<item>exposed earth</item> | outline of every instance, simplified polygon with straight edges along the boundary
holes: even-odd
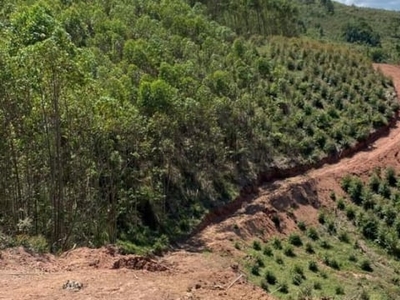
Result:
[[[0,252],[0,299],[166,299],[170,300],[185,299],[274,299],[272,295],[266,295],[264,291],[248,282],[235,263],[235,259],[243,257],[243,253],[235,249],[234,242],[249,243],[256,237],[266,240],[273,235],[285,235],[295,228],[296,219],[310,223],[317,223],[318,209],[334,209],[330,197],[331,190],[341,195],[340,180],[343,175],[349,173],[366,177],[373,168],[391,166],[400,171],[400,120],[397,120],[390,132],[351,157],[341,159],[338,163],[324,166],[301,175],[261,186],[255,194],[244,198],[240,209],[230,211],[221,219],[216,220],[199,232],[178,250],[170,253],[159,259],[151,259],[134,256],[120,256],[112,246],[99,249],[81,248],[69,251],[58,257],[48,254],[43,256],[29,253],[22,248],[10,249]],[[397,93],[400,94],[400,66],[376,65],[384,74],[393,78]],[[274,216],[279,216],[281,223],[278,231],[272,220]]]

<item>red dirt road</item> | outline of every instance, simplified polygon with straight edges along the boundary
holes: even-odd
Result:
[[[222,222],[210,225],[190,240],[187,248],[194,247],[195,253],[183,250],[171,253],[153,264],[165,267],[165,271],[150,271],[145,268],[135,270],[123,268],[112,269],[113,263],[122,257],[105,248],[95,250],[84,248],[74,250],[57,258],[50,255],[42,257],[29,254],[22,249],[10,249],[0,253],[0,299],[147,299],[151,300],[204,299],[223,299],[242,300],[273,299],[258,288],[247,282],[242,278],[230,286],[241,273],[231,267],[236,257],[242,257],[242,253],[233,246],[235,242],[244,243],[249,242],[256,237],[267,239],[276,234],[286,234],[295,228],[295,220],[301,220],[315,224],[318,209],[331,207],[332,202],[329,197],[331,189],[340,194],[340,178],[345,174],[350,173],[366,176],[373,168],[391,166],[400,171],[400,120],[387,136],[380,138],[367,149],[342,160],[338,163],[307,172],[306,174],[275,182],[260,187],[258,196],[243,204],[242,208],[234,212]],[[400,67],[385,65],[375,65],[387,75],[393,77],[398,95],[400,93]],[[67,279],[83,283],[83,289],[76,291],[66,290],[62,288]],[[281,227],[278,233],[271,219],[275,214],[281,218]],[[213,251],[200,251],[205,248]]]

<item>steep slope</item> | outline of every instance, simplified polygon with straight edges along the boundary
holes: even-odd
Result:
[[[319,209],[324,207],[330,209],[334,203],[330,198],[331,190],[339,195],[343,193],[340,186],[340,179],[347,173],[363,176],[371,171],[376,167],[392,166],[400,170],[400,122],[398,119],[394,125],[387,134],[359,152],[349,157],[341,159],[338,163],[327,165],[299,176],[273,182],[262,186],[254,197],[243,198],[242,208],[236,211],[228,211],[222,222],[212,223],[201,232],[193,238],[196,244],[218,249],[226,249],[234,252],[232,241],[238,238],[252,238],[257,235],[265,240],[278,233],[286,234],[296,227],[296,220],[301,220],[312,223],[316,223]],[[397,92],[400,93],[400,66],[380,64],[374,66],[393,79]],[[277,232],[276,227],[273,221],[275,215],[281,219],[281,231]]]

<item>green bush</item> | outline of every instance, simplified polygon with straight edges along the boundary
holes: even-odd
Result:
[[[268,270],[267,271],[265,275],[265,280],[266,280],[268,284],[275,285],[277,283],[277,279],[275,275],[272,271]]]
[[[289,237],[289,243],[297,247],[302,246],[303,243],[302,242],[301,237],[297,234],[291,234]]]
[[[326,221],[326,217],[324,213],[322,212],[321,212],[318,217],[318,219],[319,223],[323,225],[323,223],[324,225]]]
[[[349,243],[350,241],[350,240],[349,236],[347,232],[341,232],[339,235],[339,240],[345,243]]]
[[[261,279],[261,287],[265,292],[269,292],[269,288],[268,283],[264,278],[262,281]]]
[[[352,254],[350,254],[349,259],[349,261],[353,262],[357,262],[358,259],[357,259],[356,255]]]
[[[315,252],[313,247],[311,243],[306,243],[305,248],[306,252],[310,254],[313,254]]]
[[[317,281],[313,283],[313,288],[316,290],[321,290],[322,288],[322,284],[319,282]]]
[[[292,278],[292,282],[293,284],[298,286],[301,285],[304,279],[303,278],[300,274],[294,273],[296,274],[293,274]]]
[[[318,272],[319,268],[318,270],[318,266],[317,262],[313,261],[310,261],[308,267],[310,271],[314,272]]]
[[[385,174],[385,179],[388,185],[393,187],[396,186],[397,182],[396,172],[395,171],[393,167],[390,167],[386,169]]]
[[[260,276],[260,267],[257,263],[253,265],[251,269],[251,273],[256,276]]]
[[[343,211],[345,208],[345,203],[343,199],[341,199],[343,198],[339,199],[337,203],[337,207],[338,209]]]
[[[265,264],[262,258],[261,257],[257,257],[256,260],[257,265],[261,268],[265,267]]]
[[[335,289],[335,290],[336,295],[344,295],[345,293],[344,288],[340,286],[337,286]]]
[[[294,257],[296,256],[294,252],[293,247],[292,248],[289,244],[288,246],[286,246],[284,250],[284,254],[289,257]]]
[[[270,256],[269,257],[273,256],[273,251],[269,246],[265,246],[263,250],[263,254],[266,256]]]
[[[254,250],[259,251],[261,250],[261,243],[259,241],[255,240],[254,242],[253,240],[253,245],[252,245]]]
[[[323,249],[331,249],[332,247],[330,243],[326,240],[321,240],[320,245]]]
[[[306,226],[305,222],[301,221],[299,221],[297,225],[298,227],[301,231],[305,231],[306,230]]]
[[[354,208],[349,206],[348,208],[347,206],[346,213],[347,219],[350,221],[354,220],[356,216],[355,210]]]
[[[312,228],[309,228],[307,233],[308,237],[315,241],[316,240],[320,239],[319,238],[319,235],[317,231],[314,227],[310,227]]]
[[[373,269],[369,260],[365,259],[361,262],[362,263],[360,265],[361,269],[368,272],[372,272],[373,270]]]
[[[288,294],[289,292],[289,288],[287,283],[285,282],[281,283],[280,283],[278,288],[279,292],[283,293],[284,294]]]
[[[281,256],[277,256],[275,260],[277,264],[282,265],[284,265],[284,261],[282,257]]]
[[[274,238],[272,244],[274,248],[278,250],[282,249],[282,243],[280,239],[276,238]]]

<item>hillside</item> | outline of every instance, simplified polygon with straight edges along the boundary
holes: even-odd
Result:
[[[0,39],[1,90],[0,173],[1,228],[5,234],[21,236],[8,244],[35,244],[41,251],[49,246],[53,252],[76,244],[96,246],[119,241],[129,251],[147,251],[150,244],[157,253],[167,245],[169,241],[186,235],[210,209],[231,201],[243,187],[255,181],[259,173],[275,169],[309,164],[330,155],[336,155],[367,137],[375,130],[389,123],[398,107],[391,81],[372,69],[369,59],[347,47],[316,42],[304,39],[241,37],[232,30],[209,19],[198,5],[190,6],[181,0],[136,2],[128,4],[122,1],[95,1],[87,2],[41,1],[32,4],[28,1],[14,1],[1,8],[0,18],[2,29]]]
[[[353,41],[361,45],[372,46],[377,46],[370,51],[364,50],[377,61],[385,61],[398,62],[400,58],[400,38],[399,34],[400,18],[400,12],[351,6],[348,6],[334,1],[304,0],[295,0],[299,5],[299,19],[301,20],[304,34],[316,39],[339,42]],[[346,38],[346,29],[349,35]]]
[[[191,240],[160,258],[150,259],[146,257],[122,256],[113,245],[96,249],[80,248],[67,251],[59,256],[33,253],[29,248],[13,248],[0,251],[0,284],[3,288],[1,296],[6,299],[52,299],[56,298],[71,299],[93,298],[100,299],[156,299],[191,300],[240,299],[267,300],[285,298],[289,299],[321,295],[333,295],[337,298],[357,297],[367,299],[392,299],[398,294],[398,270],[394,269],[399,263],[378,244],[364,237],[362,228],[358,229],[358,218],[363,209],[363,205],[357,206],[343,190],[341,181],[346,174],[351,174],[349,186],[359,186],[357,177],[368,184],[370,176],[380,167],[378,185],[387,182],[393,185],[392,172],[386,171],[387,166],[393,167],[397,176],[400,171],[399,151],[400,133],[400,123],[398,119],[391,130],[382,131],[380,138],[352,156],[342,159],[337,164],[327,165],[300,175],[266,184],[260,187],[256,193],[243,198],[239,209],[232,211],[227,209],[223,219],[213,219],[204,230],[193,236]],[[273,276],[265,276],[269,270],[279,280],[274,284],[267,282],[268,293],[253,284],[254,277],[242,276],[251,272],[246,266],[256,261],[257,256],[262,256],[266,260],[257,279],[267,278],[271,283]],[[373,201],[383,201],[385,216],[371,219],[381,228],[385,228],[386,212],[394,203],[383,198],[374,192]],[[385,74],[394,78],[395,86],[400,87],[400,71],[397,66],[379,65]],[[290,245],[297,256],[288,257],[283,250],[274,249],[278,239],[285,247]],[[273,253],[255,250],[257,255],[251,252],[256,240],[261,247],[268,243]],[[80,283],[83,287],[77,290],[64,289],[67,280]],[[292,233],[303,230],[300,237],[304,245],[299,247]],[[280,287],[286,281],[289,293],[282,293]],[[397,186],[390,186],[390,195],[397,195]],[[300,285],[292,283],[303,270]],[[356,226],[346,219],[355,213]],[[308,254],[305,250],[310,249],[309,242],[315,254]],[[361,184],[361,190],[366,192],[370,188]],[[122,264],[120,260],[140,263]],[[317,229],[318,240],[313,232],[312,228]],[[278,216],[280,228],[275,226]],[[325,226],[318,225],[325,219]],[[281,257],[284,265],[279,264]]]

